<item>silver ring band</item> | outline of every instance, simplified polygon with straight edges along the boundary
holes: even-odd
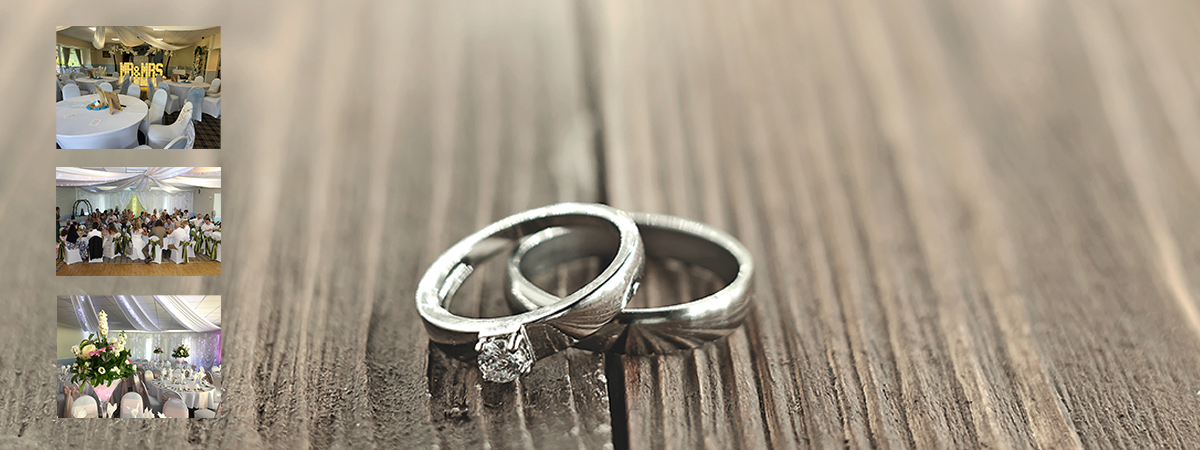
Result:
[[[728,283],[724,288],[706,297],[682,304],[650,308],[625,308],[610,324],[575,345],[586,349],[638,355],[666,353],[678,350],[694,348],[731,333],[744,321],[751,301],[753,265],[749,251],[733,237],[708,225],[668,215],[625,212],[637,223],[647,255],[666,257],[698,265],[712,271]],[[526,274],[539,273],[566,262],[589,256],[610,256],[614,254],[613,240],[597,233],[596,228],[584,227],[546,229],[526,238],[511,256],[506,269],[509,285],[508,298],[515,311],[526,311],[557,302],[560,298],[543,290],[528,280]]]
[[[416,294],[416,304],[432,341],[443,344],[457,345],[475,342],[479,365],[485,380],[497,382],[510,382],[529,369],[534,361],[567,347],[600,329],[621,311],[631,296],[643,271],[644,251],[635,223],[618,210],[599,204],[564,203],[533,209],[504,218],[464,238],[437,258],[420,280]],[[573,294],[511,316],[492,318],[471,318],[455,315],[446,308],[457,290],[476,266],[498,254],[512,249],[522,237],[547,228],[585,226],[613,242],[619,242],[613,262],[595,279]]]

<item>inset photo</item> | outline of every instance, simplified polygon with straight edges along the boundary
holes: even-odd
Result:
[[[221,145],[221,28],[213,26],[57,26],[56,31],[56,146],[62,149],[219,149]]]
[[[56,276],[220,276],[222,247],[221,217],[221,167],[56,167]]]
[[[222,390],[221,361],[221,296],[137,295],[113,295],[109,296],[58,296],[57,301],[57,347],[56,376],[57,418],[214,418],[219,415]]]

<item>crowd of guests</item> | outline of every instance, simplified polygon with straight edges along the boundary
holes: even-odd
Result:
[[[57,230],[59,235],[66,244],[68,251],[79,251],[82,259],[86,261],[100,255],[104,258],[112,258],[118,256],[114,250],[116,238],[121,228],[130,228],[130,247],[138,256],[149,255],[150,237],[156,235],[161,242],[172,242],[162,248],[164,258],[170,258],[170,251],[181,249],[173,243],[189,240],[192,229],[199,229],[203,234],[219,228],[219,223],[214,223],[208,214],[203,215],[193,214],[187,210],[161,211],[155,210],[138,214],[127,209],[123,211],[111,210],[95,211],[85,216],[74,217],[64,226]],[[103,250],[89,249],[89,240],[93,237],[100,237],[103,241]],[[56,223],[61,224],[61,211],[56,206]],[[81,226],[87,230],[82,236],[79,231]],[[149,264],[151,259],[147,256],[144,261]]]

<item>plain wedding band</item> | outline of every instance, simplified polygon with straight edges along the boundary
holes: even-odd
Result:
[[[622,310],[635,290],[643,271],[644,257],[643,245],[633,221],[616,209],[599,204],[561,203],[514,214],[464,238],[438,257],[420,280],[416,294],[416,304],[432,341],[452,345],[475,343],[478,364],[485,379],[494,382],[510,382],[529,370],[534,361],[570,346],[600,329]],[[515,315],[496,318],[472,318],[455,315],[447,309],[457,290],[477,265],[516,246],[522,237],[548,228],[584,226],[617,243],[614,260],[600,275],[576,292],[564,298],[558,298]]]
[[[693,348],[732,333],[743,321],[749,309],[752,293],[753,264],[749,251],[732,236],[705,224],[668,215],[626,212],[637,224],[647,255],[672,258],[709,269],[729,283],[717,292],[690,302],[655,308],[626,308],[608,325],[577,344],[579,348],[636,355],[657,354]],[[538,273],[569,261],[589,256],[612,256],[614,247],[611,239],[601,235],[595,227],[561,227],[547,229],[527,237],[510,257],[506,269],[509,286],[508,298],[515,311],[528,311],[559,302],[560,298],[543,290],[528,280],[525,274]]]

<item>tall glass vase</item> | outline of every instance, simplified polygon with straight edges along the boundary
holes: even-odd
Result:
[[[100,385],[93,385],[93,388],[100,402],[98,406],[98,411],[101,415],[105,411],[105,407],[109,402],[113,393],[117,387],[121,380],[112,380],[107,383]]]

